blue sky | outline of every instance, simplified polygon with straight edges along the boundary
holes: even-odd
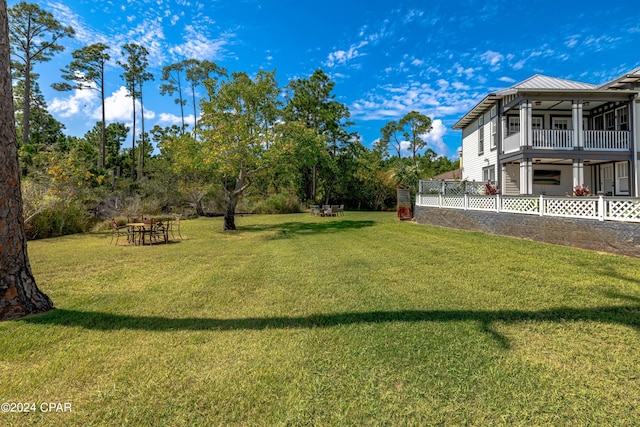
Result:
[[[119,65],[121,45],[135,42],[149,49],[150,70],[157,79],[144,86],[145,129],[180,123],[180,112],[170,96],[159,96],[161,67],[188,58],[209,59],[231,71],[245,71],[252,75],[261,69],[274,70],[281,87],[294,78],[307,78],[320,67],[335,81],[335,98],[349,107],[355,126],[350,130],[358,132],[367,147],[380,137],[380,128],[388,121],[397,120],[412,109],[428,115],[434,122],[433,130],[427,137],[430,149],[455,160],[462,135],[450,127],[489,91],[510,86],[537,73],[599,85],[640,66],[640,8],[634,0],[622,0],[617,2],[556,0],[504,1],[378,1],[326,0],[319,2],[284,0],[89,0],[32,1],[53,14],[61,23],[75,27],[77,37],[62,41],[67,50],[50,62],[36,65],[40,85],[53,115],[66,126],[68,134],[81,136],[100,120],[99,100],[94,91],[56,93],[49,85],[60,80],[60,69],[71,61],[71,51],[99,41],[111,47],[112,62],[107,70],[107,122],[117,121],[132,125],[131,99],[126,97]],[[18,1],[8,0],[9,8]]]

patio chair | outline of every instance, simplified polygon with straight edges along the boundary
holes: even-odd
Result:
[[[336,207],[332,209],[334,213],[338,216],[340,215],[344,215],[344,204],[340,204],[342,205],[336,206]]]
[[[150,243],[160,243],[158,242],[167,243],[168,241],[168,232],[167,223],[162,221],[158,221],[153,223],[152,224],[150,230]]]
[[[321,211],[320,210],[320,206],[318,205],[310,205],[310,210],[312,215],[316,216],[320,215]]]
[[[175,229],[181,241],[183,239],[181,235],[180,228],[180,217],[179,215],[175,215],[174,219],[166,222],[165,225],[166,227],[167,239],[169,234],[171,234],[172,239],[176,240],[175,239],[174,229]]]
[[[110,244],[113,243],[113,239],[116,238],[115,245],[117,245],[120,237],[127,237],[127,242],[130,243],[131,239],[130,230],[129,232],[129,227],[125,225],[119,226],[115,220],[116,219],[112,219],[111,226],[112,231]]]

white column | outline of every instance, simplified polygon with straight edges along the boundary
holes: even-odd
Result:
[[[532,194],[533,180],[533,175],[532,164],[531,159],[523,159],[523,160],[520,164],[520,194],[528,195]]]
[[[523,101],[520,105],[520,145],[521,147],[529,145],[528,143],[527,120],[528,115],[527,112],[527,101]]]
[[[584,147],[583,119],[583,106],[582,101],[573,101],[572,106],[572,115],[573,143],[574,147]]]
[[[504,143],[507,133],[507,121],[506,116],[502,115],[504,116],[500,116],[500,121],[499,125],[501,126],[500,137],[500,145],[499,145],[501,154],[502,153],[504,153],[505,148]]]
[[[579,185],[583,185],[584,183],[584,164],[582,160],[574,160],[573,163],[573,186],[574,188]]]
[[[526,102],[526,114],[527,118],[526,125],[527,141],[527,145],[529,146],[533,145],[533,140],[532,117],[532,103],[529,99]]]

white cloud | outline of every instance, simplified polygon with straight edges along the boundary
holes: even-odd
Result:
[[[109,97],[105,98],[105,118],[107,122],[123,122],[130,127],[132,126],[133,111],[133,102],[131,97],[127,96],[128,92],[124,86],[120,86],[118,90],[112,93]],[[135,104],[137,120],[136,121],[136,134],[140,133],[140,116],[142,108],[140,102],[136,99]],[[145,126],[148,120],[153,120],[156,116],[156,112],[146,107],[144,110]],[[99,107],[93,111],[92,117],[101,120]],[[147,125],[144,131],[148,131]]]
[[[432,131],[424,135],[424,139],[428,144],[437,154],[443,155],[447,153],[447,147],[443,139],[443,138],[447,131],[446,127],[443,123],[441,119],[436,119],[432,121]]]
[[[361,41],[360,43],[351,46],[347,51],[343,50],[337,50],[329,54],[327,60],[324,64],[329,67],[333,67],[337,65],[343,65],[352,60],[356,58],[365,55],[358,50],[369,43],[366,41]]]
[[[579,35],[573,35],[568,37],[564,44],[569,48],[572,48],[576,46],[581,36]]]
[[[438,80],[435,88],[426,83],[418,82],[410,82],[400,86],[388,85],[378,87],[364,97],[353,103],[350,108],[353,117],[362,120],[397,120],[412,110],[419,111],[431,117],[450,117],[468,111],[477,101],[478,95],[469,93],[463,89],[452,90],[448,83],[444,80]]]
[[[79,114],[86,115],[92,115],[88,112],[92,110],[99,98],[98,92],[91,90],[79,90],[75,89],[69,97],[65,98],[54,98],[49,104],[49,110],[55,114],[62,118],[68,118]]]
[[[502,61],[506,58],[501,53],[489,50],[479,56],[482,62],[491,66],[492,71],[495,71],[500,68]]]
[[[192,58],[200,60],[210,60],[214,61],[222,59],[225,51],[225,47],[235,35],[231,33],[224,33],[217,39],[209,39],[203,31],[191,25],[185,26],[185,33],[183,37],[184,42],[169,49],[170,53],[182,58]]]
[[[131,97],[127,96],[128,92],[124,86],[121,86],[117,91],[113,92],[110,96],[105,99],[105,116],[107,121],[131,121],[133,113],[133,102]],[[136,101],[136,111],[140,111],[140,105],[138,101]]]
[[[475,69],[471,67],[465,68],[461,65],[459,64],[455,64],[454,67],[458,76],[464,75],[469,79],[473,78],[475,73]]]
[[[182,120],[181,116],[169,113],[160,113],[158,116],[157,124],[165,126],[169,126],[173,125],[182,126]],[[185,116],[184,120],[185,122],[185,126],[189,127],[189,126],[193,127],[194,122],[193,118],[193,114]]]
[[[469,90],[470,88],[469,86],[461,82],[453,82],[452,85],[456,90]]]

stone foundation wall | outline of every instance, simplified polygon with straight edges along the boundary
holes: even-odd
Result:
[[[415,221],[422,224],[427,224],[444,227],[469,230],[528,239],[544,242],[613,253],[635,257],[640,257],[640,224],[619,222],[537,216],[531,215],[450,209],[416,206],[414,212]]]

